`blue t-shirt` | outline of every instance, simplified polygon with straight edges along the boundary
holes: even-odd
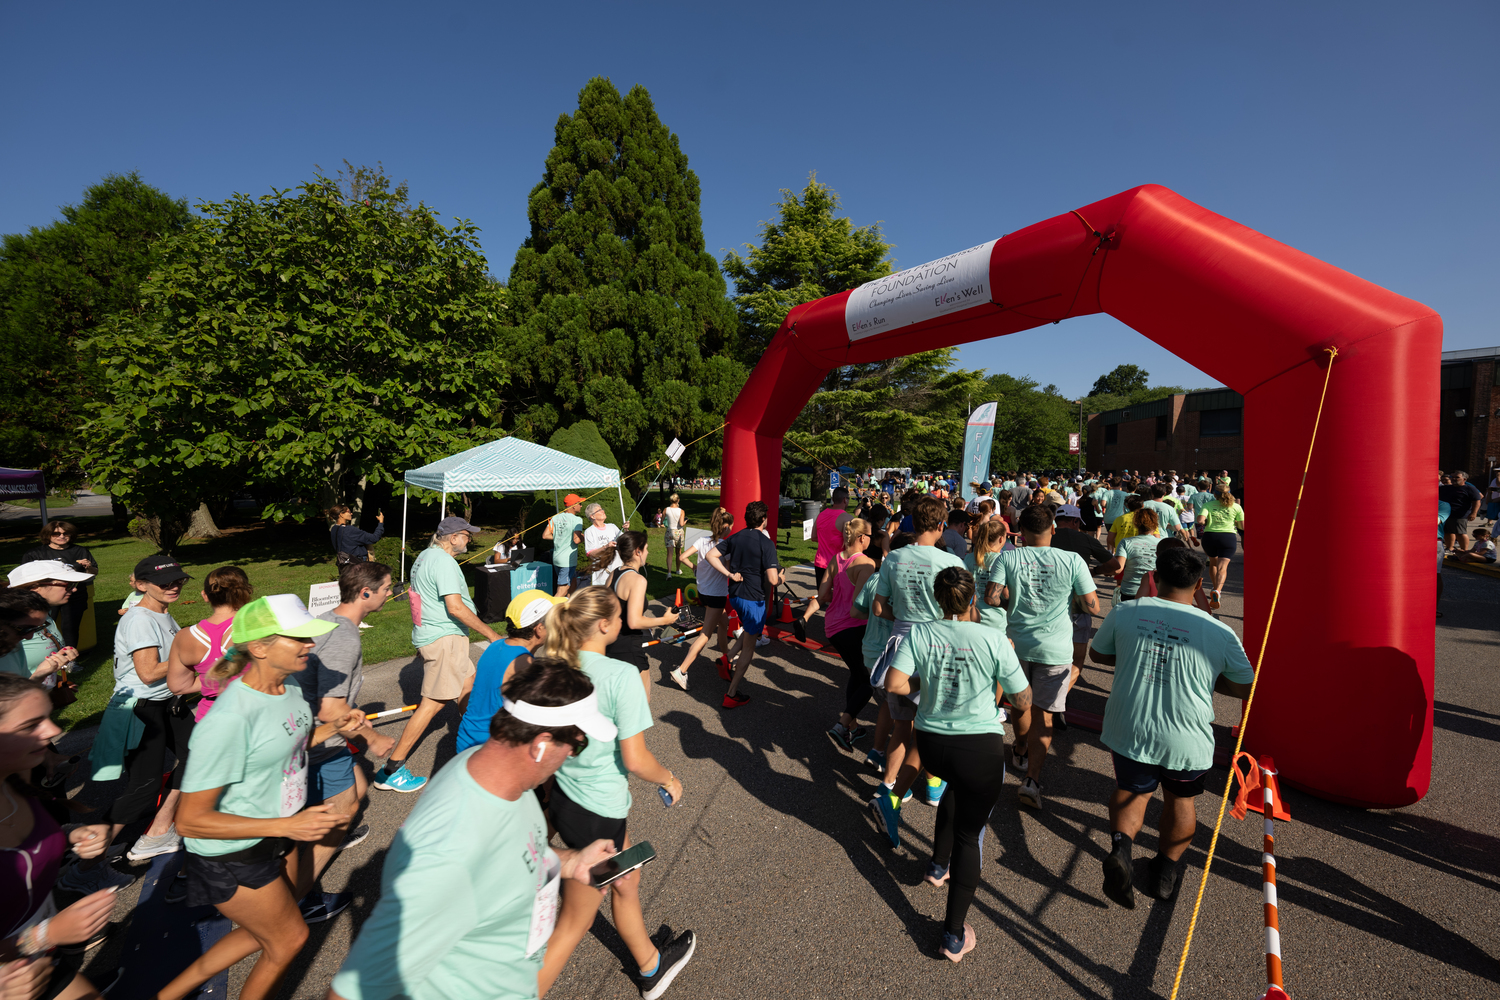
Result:
[[[501,688],[506,672],[519,656],[527,653],[526,647],[503,642],[493,642],[484,652],[477,663],[472,690],[456,735],[456,751],[460,752],[483,743],[489,738],[490,724],[495,714],[500,710],[502,701]]]

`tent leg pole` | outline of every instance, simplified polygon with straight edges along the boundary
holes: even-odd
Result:
[[[443,491],[440,509],[440,520],[446,517],[446,491]]]
[[[623,490],[621,482],[617,482],[617,496],[619,503],[622,520],[625,516],[625,512],[623,504]],[[629,530],[630,525],[627,520],[622,526],[622,530]]]
[[[404,568],[404,563],[407,532],[407,516],[409,493],[409,485],[403,483],[403,490],[402,544],[400,558],[400,578],[401,582],[405,582]]]

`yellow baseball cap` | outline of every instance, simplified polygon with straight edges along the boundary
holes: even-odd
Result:
[[[535,624],[544,618],[552,606],[566,603],[567,597],[556,597],[537,589],[531,589],[523,592],[514,597],[507,607],[506,616],[517,628],[525,628]]]

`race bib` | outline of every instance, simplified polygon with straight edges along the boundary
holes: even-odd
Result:
[[[560,859],[549,847],[544,857],[546,880],[535,896],[525,955],[528,959],[547,943],[554,929],[560,905]]]

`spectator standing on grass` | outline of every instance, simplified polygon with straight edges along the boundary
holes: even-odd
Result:
[[[663,513],[665,558],[668,578],[678,575],[676,559],[684,553],[686,548],[686,516],[680,505],[680,496],[674,492],[669,496],[669,504]]]
[[[406,793],[418,791],[428,780],[409,771],[405,762],[438,712],[449,704],[458,703],[460,708],[472,685],[475,666],[469,655],[469,633],[471,629],[495,643],[501,636],[479,619],[456,555],[464,554],[480,529],[458,516],[447,516],[439,523],[431,544],[412,564],[409,596],[413,623],[412,640],[424,664],[420,703],[408,721],[386,765],[376,775],[374,788]]]
[[[1106,707],[1101,740],[1112,752],[1117,787],[1109,802],[1111,848],[1103,863],[1105,895],[1120,906],[1134,908],[1132,849],[1154,790],[1161,784],[1164,798],[1156,856],[1149,864],[1145,892],[1164,901],[1174,896],[1181,878],[1182,861],[1197,825],[1194,800],[1203,790],[1205,775],[1213,763],[1214,691],[1239,699],[1248,697],[1254,671],[1236,634],[1194,605],[1194,595],[1205,565],[1205,557],[1190,548],[1163,548],[1158,552],[1154,571],[1158,597],[1142,597],[1113,609],[1093,639],[1092,661],[1115,670],[1114,681]]]
[[[578,546],[583,542],[583,521],[579,514],[584,498],[576,494],[569,493],[564,499],[564,509],[549,519],[543,533],[543,539],[553,541],[552,560],[555,578],[555,595],[564,597],[569,593],[578,569]]]
[[[557,660],[538,658],[516,672],[505,688],[503,709],[490,721],[488,741],[463,752],[441,771],[398,831],[383,864],[379,899],[333,980],[328,1000],[532,1000],[539,996],[539,976],[558,913],[561,886],[575,881],[589,891],[590,868],[616,852],[611,841],[599,837],[578,851],[550,848],[548,823],[533,789],[545,783],[562,764],[596,739],[613,740],[617,728],[599,714],[597,696],[587,675]]]
[[[591,503],[584,511],[591,524],[582,532],[582,542],[591,567],[604,563],[599,569],[592,569],[591,581],[594,586],[603,586],[607,584],[613,571],[623,565],[615,549],[615,541],[621,532],[620,528],[607,522],[607,514],[599,503]]]
[[[174,710],[174,697],[166,681],[171,645],[180,628],[169,612],[189,577],[176,560],[158,554],[138,562],[133,575],[143,599],[121,618],[114,637],[114,688],[91,751],[92,778],[96,781],[114,780],[124,773],[125,787],[105,811],[114,840],[126,826],[156,812],[148,828],[127,852],[127,859],[137,861],[179,850],[182,842],[173,822],[184,770],[180,763],[186,757],[194,723],[190,712]],[[127,887],[134,879],[97,860],[78,864],[66,872],[58,884],[66,891],[88,893],[110,886]],[[165,771],[168,750],[175,759],[168,792],[158,809],[155,804]]]
[[[351,562],[363,562],[369,559],[369,548],[377,543],[384,535],[385,528],[383,512],[377,514],[377,528],[373,533],[364,531],[354,524],[354,512],[346,505],[335,505],[327,511],[331,524],[330,538],[336,554],[336,565],[341,567]]]
[[[40,545],[27,550],[21,557],[21,563],[36,561],[61,561],[91,579],[98,574],[98,564],[88,549],[75,543],[78,528],[69,521],[55,520],[43,526],[39,535]],[[71,595],[59,614],[54,614],[64,646],[77,647],[79,627],[88,605],[87,581],[78,581],[80,585]]]

